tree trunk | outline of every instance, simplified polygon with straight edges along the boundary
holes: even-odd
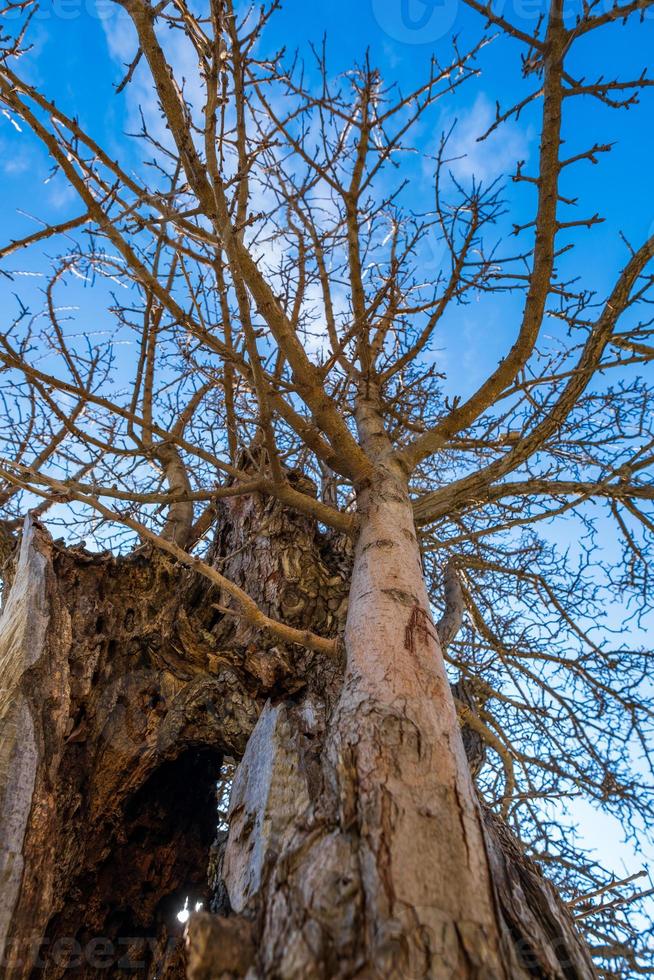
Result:
[[[353,558],[340,535],[322,535],[309,520],[257,497],[235,499],[223,507],[212,559],[271,614],[327,634],[344,629],[345,664],[326,662],[313,653],[276,648],[215,608],[225,602],[205,581],[145,549],[121,559],[58,547],[38,525],[27,524],[0,629],[0,827],[2,846],[0,940],[7,977],[119,976],[214,978],[413,977],[594,978],[587,951],[559,899],[498,819],[480,808],[468,769],[447,678],[431,618],[408,496],[400,474],[387,473],[360,495],[361,528]],[[231,795],[228,835],[216,833],[215,786],[225,757],[240,760]],[[191,917],[185,951],[176,914],[187,896],[211,909]]]
[[[505,829],[501,835],[490,813],[484,821],[467,765],[451,693],[431,618],[408,495],[400,474],[388,474],[362,495],[360,532],[355,553],[345,637],[347,660],[341,693],[333,711],[326,712],[312,700],[267,706],[249,743],[232,791],[229,832],[221,870],[232,912],[258,921],[259,940],[252,977],[358,977],[447,978],[594,977],[595,971],[566,911]],[[189,973],[196,980],[206,975],[200,954]]]
[[[2,620],[1,678],[2,774],[0,821],[2,848],[1,938],[7,977],[62,976],[75,967],[85,976],[129,974],[129,963],[151,965],[162,960],[180,960],[179,976],[184,976],[180,945],[171,929],[186,890],[205,891],[205,861],[216,830],[213,785],[219,774],[224,753],[241,754],[258,708],[233,672],[222,665],[210,673],[161,643],[174,613],[169,568],[155,558],[142,555],[120,561],[59,550],[40,528],[27,524],[20,557]]]

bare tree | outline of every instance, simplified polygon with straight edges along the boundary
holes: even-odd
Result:
[[[118,159],[29,79],[32,0],[10,1],[0,64],[0,99],[6,116],[40,142],[77,199],[71,217],[1,248],[4,275],[21,249],[56,252],[42,310],[24,298],[0,340],[5,587],[0,660],[0,824],[4,849],[0,928],[7,976],[126,975],[213,977],[634,977],[654,969],[641,903],[652,891],[640,874],[618,882],[576,844],[564,816],[566,801],[579,796],[615,816],[635,840],[653,826],[649,651],[632,646],[628,622],[613,632],[605,614],[613,602],[636,624],[650,612],[654,438],[650,365],[653,238],[625,248],[625,268],[601,295],[591,290],[571,251],[577,233],[602,220],[577,214],[568,186],[611,147],[562,148],[566,107],[580,99],[620,109],[636,104],[648,77],[581,79],[574,70],[577,45],[646,13],[648,0],[568,11],[556,0],[531,34],[474,0],[483,32],[477,45],[432,61],[422,85],[403,93],[366,59],[342,77],[331,74],[323,46],[306,63],[269,50],[266,29],[279,4],[241,11],[229,0],[115,0],[133,26],[134,56],[117,91],[147,78],[155,111],[142,111],[138,165]],[[482,49],[495,38],[521,52],[523,97],[498,113],[488,135],[525,111],[540,113],[540,151],[533,173],[520,163],[511,178],[533,193],[532,220],[515,227],[517,247],[503,239],[503,187],[453,180],[446,133],[433,163],[433,200],[418,214],[408,184],[413,133],[434,121],[433,108],[477,77]],[[514,339],[494,371],[467,397],[446,398],[436,345],[444,322],[474,297],[506,301]],[[71,276],[93,285],[103,331],[76,332],[60,296]],[[209,907],[189,920],[186,952],[175,940],[175,914],[187,896]],[[228,810],[219,829],[215,792],[236,765]],[[172,49],[180,44],[198,70],[192,79],[176,71]],[[600,547],[609,527],[619,534],[623,552],[610,563]],[[444,249],[439,269],[424,269],[436,242]]]

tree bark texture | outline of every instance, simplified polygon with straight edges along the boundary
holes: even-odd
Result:
[[[344,633],[342,662],[274,645],[219,609],[227,603],[215,587],[146,548],[122,559],[59,546],[37,523],[27,522],[0,626],[0,824],[2,848],[0,930],[5,976],[13,978],[81,976],[300,978],[392,977],[478,978],[593,978],[595,974],[585,946],[560,900],[499,819],[481,807],[474,789],[429,608],[408,496],[399,474],[390,473],[360,496],[361,527],[354,553],[342,535],[322,534],[310,520],[255,495],[222,504],[210,559],[271,615],[327,635]],[[216,833],[215,788],[225,757],[239,761],[231,796],[228,833]],[[204,902],[204,911],[191,916],[184,948],[175,914],[187,897]]]

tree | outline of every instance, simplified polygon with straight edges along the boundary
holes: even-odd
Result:
[[[23,302],[2,340],[5,605],[3,616],[1,812],[4,864],[0,920],[7,975],[95,975],[213,976],[309,977],[626,977],[651,972],[650,934],[637,915],[648,888],[632,878],[619,883],[576,846],[562,817],[563,800],[577,796],[594,801],[638,835],[652,827],[651,695],[647,653],[602,625],[607,602],[619,592],[638,618],[650,613],[652,394],[643,367],[650,362],[653,237],[625,250],[625,268],[602,296],[589,290],[570,250],[577,229],[593,228],[600,216],[575,218],[567,179],[611,149],[608,144],[563,153],[566,107],[580,99],[619,109],[635,105],[648,77],[587,80],[575,74],[576,47],[647,12],[646,0],[569,14],[558,0],[530,34],[476,0],[466,0],[487,27],[477,44],[432,62],[423,84],[408,93],[386,83],[367,57],[344,77],[332,77],[323,47],[306,64],[268,51],[265,34],[278,3],[257,11],[236,9],[231,1],[115,0],[134,28],[134,56],[117,91],[146,79],[162,123],[146,113],[136,140],[150,155],[137,167],[104,149],[81,124],[29,81],[31,0],[20,0],[2,45],[0,99],[9,119],[39,140],[77,198],[75,213],[1,249],[2,261],[27,247],[58,247],[41,317]],[[503,244],[503,187],[451,178],[446,133],[434,162],[434,204],[418,214],[407,190],[412,135],[441,100],[475,79],[483,47],[497,34],[521,53],[524,97],[497,115],[492,131],[526,110],[540,112],[540,152],[533,174],[520,163],[512,178],[533,193],[533,219],[515,227],[519,248]],[[481,385],[467,397],[446,398],[435,344],[446,317],[480,295],[494,297],[516,321],[511,345]],[[72,274],[93,283],[113,328],[96,339],[68,331],[58,292]],[[188,895],[211,906],[189,920],[187,954],[175,941],[175,913]],[[216,832],[215,786],[236,764],[227,822]],[[621,536],[623,552],[607,570],[599,544],[609,515]],[[424,256],[437,240],[445,246],[442,268],[424,277]],[[171,51],[180,43],[197,74],[176,72]],[[554,522],[579,540],[574,550],[543,530]],[[47,525],[66,527],[66,539],[53,540]],[[94,551],[74,540],[94,535]]]

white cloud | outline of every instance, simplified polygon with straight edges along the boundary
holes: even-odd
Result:
[[[17,177],[34,169],[36,165],[34,153],[31,146],[19,142],[20,137],[16,137],[9,140],[0,139],[0,169],[3,174],[9,177]]]
[[[532,132],[531,128],[512,121],[504,123],[481,143],[477,139],[486,132],[495,120],[495,107],[484,94],[480,93],[471,107],[454,118],[445,119],[442,127],[446,132],[455,123],[447,148],[448,167],[456,178],[463,181],[470,180],[473,176],[486,184],[513,170],[518,160],[528,160]]]
[[[130,125],[133,132],[140,130],[142,117],[150,134],[164,146],[172,146],[172,140],[159,107],[153,82],[148,68],[143,57],[126,91]],[[182,31],[161,31],[159,36],[167,61],[171,66],[178,84],[184,84],[184,96],[192,106],[195,113],[202,110],[204,103],[204,93],[198,70],[198,58]],[[136,32],[131,19],[121,11],[117,16],[108,18],[102,21],[109,53],[113,60],[126,71],[138,49]]]

